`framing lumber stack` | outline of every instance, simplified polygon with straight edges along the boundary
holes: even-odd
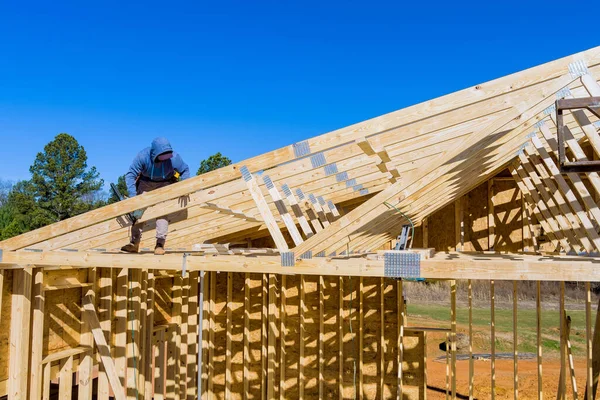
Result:
[[[413,247],[434,248],[439,253],[420,262],[420,278],[452,280],[448,393],[456,397],[456,279],[491,281],[514,280],[587,282],[587,393],[591,394],[600,369],[598,329],[593,329],[589,282],[600,281],[600,233],[600,178],[596,172],[560,174],[554,105],[557,99],[599,96],[600,47],[583,52],[310,139],[0,242],[0,316],[4,329],[0,335],[0,396],[8,393],[10,399],[48,398],[57,383],[60,398],[69,398],[74,389],[81,398],[244,398],[324,398],[333,393],[340,398],[420,398],[425,389],[409,395],[414,353],[407,337],[421,334],[406,322],[401,283],[388,278],[377,250],[389,248],[405,223],[414,222]],[[593,160],[600,154],[597,116],[584,111],[564,112],[567,161]],[[142,247],[151,247],[154,218],[164,215],[171,221],[167,256],[121,254],[115,250],[128,240],[130,226],[124,214],[146,207],[142,222],[147,221]],[[561,358],[567,372],[568,325],[561,316]],[[518,355],[515,347],[515,398],[518,394]],[[562,374],[559,392],[567,389],[566,372]]]

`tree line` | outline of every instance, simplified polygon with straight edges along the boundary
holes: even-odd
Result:
[[[13,182],[0,179],[0,241],[86,212],[119,201],[113,192],[107,193],[104,189],[104,182],[96,168],[87,164],[87,153],[74,137],[66,133],[60,133],[38,153],[29,169],[31,179]],[[197,175],[231,164],[231,160],[220,153],[217,153],[200,162]],[[122,195],[127,193],[124,174],[115,183]]]

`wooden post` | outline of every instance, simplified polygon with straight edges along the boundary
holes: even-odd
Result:
[[[298,394],[300,400],[304,398],[305,381],[304,370],[304,365],[305,361],[304,356],[304,345],[305,347],[304,338],[305,314],[305,281],[304,274],[300,276],[299,294],[300,298],[299,307],[299,319],[300,323],[299,330],[299,351],[298,372],[299,370],[298,381],[299,390]]]
[[[250,274],[246,272],[245,276],[244,293],[244,355],[243,366],[244,370],[243,379],[244,392],[243,397],[244,400],[248,400],[249,396],[249,388],[250,390],[249,380],[250,344],[249,340],[250,334]]]
[[[451,307],[451,372],[451,379],[452,399],[455,400],[456,398],[456,376],[457,372],[456,367],[456,357],[457,347],[456,342],[457,338],[456,311],[456,281],[451,279],[450,283],[451,293],[450,291]]]
[[[37,268],[34,270],[33,285],[33,294],[32,292],[33,305],[31,351],[31,365],[30,388],[29,395],[31,399],[36,400],[41,399],[42,393],[42,361],[44,326],[45,305],[44,282],[44,273],[43,268]],[[2,289],[0,286],[0,298],[2,295]]]
[[[384,278],[380,278],[380,327],[379,350],[380,352],[379,357],[379,392],[381,398],[385,398],[384,391],[385,360],[385,339],[384,335],[385,331],[385,305],[384,301],[385,291],[385,283]]]
[[[536,281],[536,318],[537,340],[537,364],[538,396],[538,400],[543,400],[543,386],[542,363],[542,325],[541,302],[541,285],[540,281]]]
[[[226,352],[225,375],[225,400],[231,400],[232,370],[231,372],[232,365],[232,352],[231,348],[232,344],[232,298],[233,294],[232,291],[233,277],[232,272],[227,272],[227,289],[226,312]]]
[[[491,311],[491,373],[491,396],[492,400],[495,400],[496,390],[495,383],[496,379],[495,372],[495,285],[493,279],[490,282],[490,289]]]
[[[403,341],[404,335],[405,313],[403,290],[403,283],[400,279],[397,283],[398,309],[398,344],[397,342],[398,350],[398,372],[397,370],[398,378],[398,389],[397,400],[403,400],[403,372],[404,352]]]
[[[100,322],[96,313],[93,301],[94,301],[93,290],[89,290],[83,301],[83,307],[86,314],[88,314],[90,324],[94,340],[102,363],[106,372],[116,400],[125,400],[126,397],[124,389],[121,383],[114,363],[110,355],[110,350],[100,325]]]
[[[318,362],[319,368],[319,377],[318,381],[319,389],[319,400],[323,400],[323,388],[324,378],[323,374],[324,364],[324,278],[322,274],[319,277],[319,358]]]
[[[468,296],[469,330],[469,400],[473,400],[474,382],[474,371],[473,348],[473,327],[472,302],[473,298],[472,291],[472,282],[469,278],[468,283]]]
[[[343,354],[344,336],[343,327],[344,313],[344,309],[343,278],[340,276],[338,279],[338,294],[339,298],[338,313],[338,393],[340,400],[343,400],[343,368],[344,358]]]
[[[267,384],[267,399],[273,399],[275,395],[275,361],[276,351],[275,347],[276,341],[276,282],[275,274],[269,274],[269,287],[268,300],[269,304],[268,309],[268,351],[267,355],[268,359]]]
[[[119,377],[120,383],[122,387],[126,387],[126,377],[127,359],[126,354],[127,334],[128,282],[128,268],[122,268],[117,271],[116,280],[116,292],[115,315],[116,320],[115,327],[115,345],[113,351],[113,356],[115,360],[115,364],[116,372]]]
[[[60,360],[59,375],[59,391],[58,396],[59,400],[71,400],[72,396],[73,378],[73,357],[72,355],[68,357]]]
[[[565,309],[565,300],[564,296],[565,292],[565,285],[563,281],[559,283],[560,288],[559,303],[560,329],[560,365],[559,388],[558,392],[557,399],[564,400],[566,396],[566,376],[565,372],[566,362],[566,332]]]
[[[513,384],[514,400],[518,399],[518,388],[519,384],[518,377],[518,290],[517,281],[513,281],[513,377],[514,379]]]
[[[101,328],[108,344],[111,340],[112,308],[113,287],[112,282],[112,270],[109,268],[98,268],[98,275],[99,293],[98,314]],[[98,400],[109,400],[110,392],[110,385],[108,379],[108,377],[103,365],[99,365],[98,382],[98,390],[97,392]]]
[[[11,310],[11,325],[10,338],[8,392],[10,400],[24,400],[28,399],[29,352],[29,337],[31,317],[32,267],[24,267],[20,269],[13,270],[13,290]]]
[[[214,364],[215,342],[215,333],[216,323],[215,319],[216,287],[217,272],[211,272],[210,277],[209,312],[208,345],[208,363],[207,369],[208,373],[207,386],[207,392],[208,400],[212,400],[215,398],[214,387],[215,368]],[[265,385],[261,385],[263,388]]]
[[[280,396],[280,400],[285,400],[286,372],[286,326],[286,300],[287,282],[286,275],[281,275],[281,290],[280,313],[280,381],[279,388]]]
[[[586,324],[586,386],[584,399],[589,400],[593,400],[595,396],[593,392],[593,366],[592,330],[592,318],[591,301],[592,295],[590,282],[586,282],[585,285],[586,298],[585,302]]]
[[[488,248],[490,251],[494,250],[496,237],[495,236],[495,225],[494,202],[494,192],[495,188],[493,178],[488,181]]]
[[[359,286],[359,380],[358,399],[362,400],[364,395],[363,378],[363,374],[364,362],[363,355],[364,341],[363,337],[364,321],[364,285],[363,278],[361,275]]]
[[[428,248],[428,217],[426,217],[423,219],[422,226],[423,246],[424,248]]]
[[[93,352],[85,352],[80,357],[80,362],[78,370],[78,399],[85,400],[92,400],[93,378]],[[84,313],[82,316],[82,320],[80,338],[80,344],[83,346],[92,347],[94,342],[89,319],[90,318],[89,313]],[[92,301],[95,302],[96,272],[96,268],[92,268],[87,271],[88,276],[88,280],[92,285],[93,290],[91,291]]]

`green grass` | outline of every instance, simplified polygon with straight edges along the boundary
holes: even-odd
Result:
[[[450,310],[449,306],[433,304],[414,304],[408,303],[409,324],[414,326],[420,323],[442,327],[450,327]],[[536,310],[523,309],[518,311],[517,329],[519,341],[518,350],[522,352],[536,352],[537,322]],[[542,310],[542,346],[545,353],[559,353],[559,310]],[[496,343],[497,351],[512,351],[513,319],[512,309],[497,309],[495,311],[496,333]],[[568,311],[567,313],[571,318],[571,330],[570,337],[574,355],[585,355],[585,311]],[[480,334],[474,336],[474,341],[477,337],[481,338],[480,350],[489,350],[490,342],[489,336],[491,316],[490,309],[473,308],[473,329]],[[459,332],[468,332],[468,308],[457,308],[457,322]]]

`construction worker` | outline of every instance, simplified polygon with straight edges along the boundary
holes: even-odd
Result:
[[[158,137],[152,141],[151,146],[144,149],[137,154],[125,176],[129,198],[140,194],[164,187],[189,177],[189,167],[178,153],[174,152],[168,140],[162,137]],[[156,243],[154,255],[165,255],[165,245],[168,229],[168,220],[164,217],[156,219]],[[120,249],[125,252],[138,253],[142,234],[143,223],[137,223],[132,226],[130,243]]]

